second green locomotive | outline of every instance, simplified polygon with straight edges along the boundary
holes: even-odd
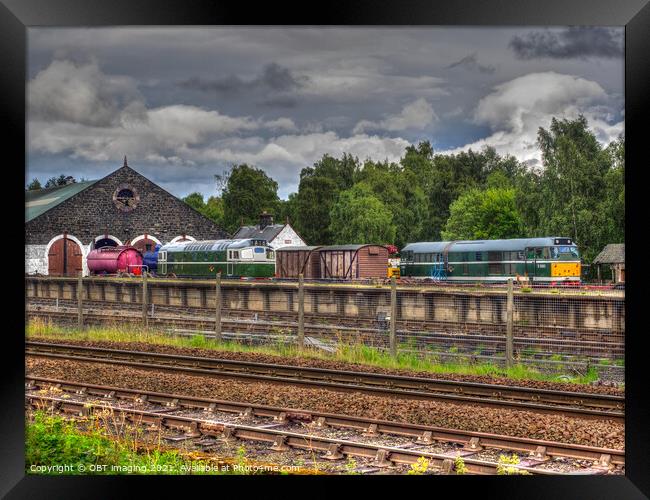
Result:
[[[510,278],[538,283],[567,282],[580,282],[581,265],[580,256],[577,247],[569,237],[546,237],[542,238],[518,239],[410,243],[401,250],[400,273],[402,277],[429,278],[436,280],[503,283]]]
[[[275,252],[268,244],[266,240],[248,239],[236,240],[184,241],[163,245],[158,252],[158,275],[195,278],[214,278],[219,271],[223,277],[245,277],[266,278],[275,276]]]

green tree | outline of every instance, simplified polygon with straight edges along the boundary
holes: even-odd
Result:
[[[503,183],[506,178],[512,181],[525,170],[524,166],[512,156],[500,157],[492,147],[484,147],[479,153],[471,150],[457,154],[448,155],[434,154],[429,142],[423,142],[416,146],[408,146],[401,162],[405,171],[412,175],[406,179],[409,186],[416,185],[420,186],[427,200],[427,211],[419,214],[423,223],[418,239],[431,240],[438,240],[450,214],[450,204],[468,189],[484,187],[488,176],[493,175]]]
[[[330,244],[334,242],[330,214],[340,192],[352,187],[354,183],[354,177],[359,167],[358,159],[344,153],[343,158],[339,159],[326,155],[312,166],[301,170],[299,189],[295,203],[296,229],[311,245]]]
[[[483,190],[475,188],[468,191],[451,204],[450,216],[442,233],[443,240],[455,240],[500,239],[515,238],[524,236],[523,221],[516,207],[515,189],[511,188],[500,188],[496,187]]]
[[[552,119],[549,130],[540,127],[538,134],[538,144],[542,152],[544,168],[540,178],[540,230],[547,235],[569,235],[581,248],[585,261],[590,262],[615,233],[622,234],[623,227],[618,213],[619,222],[615,220],[617,216],[609,212],[614,206],[618,195],[624,198],[621,170],[617,170],[615,158],[616,154],[616,144],[609,152],[602,147],[583,116],[573,120],[562,120]],[[608,181],[611,189],[608,194]]]
[[[204,198],[202,194],[198,192],[194,192],[184,198],[182,200],[206,217],[210,219],[218,225],[222,227],[224,214],[223,202],[221,198],[213,196],[209,197],[207,202],[204,202]]]
[[[605,219],[600,227],[603,229],[602,240],[611,243],[615,243],[624,242],[625,212],[625,147],[623,134],[618,139],[610,144],[605,151],[609,158],[610,168],[605,177],[605,196],[599,209],[599,213],[603,214]]]
[[[224,205],[223,200],[219,197],[214,196],[210,196],[201,212],[208,218],[212,220],[217,224],[221,226],[223,225],[224,215]]]
[[[392,213],[372,192],[366,185],[358,184],[352,188],[341,193],[331,212],[331,222],[330,229],[334,238],[334,243],[342,244],[349,243],[370,243],[381,244],[392,243],[395,237],[396,228],[392,220]]]
[[[194,192],[183,198],[182,200],[196,210],[200,212],[204,209],[205,205],[204,199],[202,194],[198,192]]]
[[[53,187],[62,186],[67,184],[76,183],[76,179],[72,176],[67,176],[64,174],[62,174],[58,177],[53,177],[48,180],[45,185],[45,188],[49,188]]]
[[[427,200],[423,189],[419,186],[415,173],[395,163],[381,162],[377,163],[367,160],[354,178],[358,179],[356,185],[362,184],[370,189],[375,197],[379,199],[392,213],[393,222],[396,228],[396,234],[393,242],[400,248],[409,242],[416,241],[420,236],[428,216]]]
[[[279,205],[279,199],[277,195],[278,184],[261,169],[242,164],[242,165],[233,166],[225,176],[217,176],[217,182],[223,181],[225,185],[221,197],[223,204],[223,222],[226,229],[231,233],[236,231],[240,226],[242,219],[244,224],[256,224],[259,219],[259,214],[265,210],[270,213],[276,213]]]
[[[36,178],[34,178],[29,185],[28,184],[27,190],[37,190],[42,189],[42,187],[40,181]]]
[[[283,223],[288,220],[292,225],[295,225],[298,218],[298,193],[290,193],[287,200],[280,200],[279,205],[278,212],[276,220],[280,223]]]

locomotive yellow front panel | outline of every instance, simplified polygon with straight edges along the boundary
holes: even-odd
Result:
[[[580,276],[580,263],[570,262],[572,263],[551,263],[551,277],[573,277]]]

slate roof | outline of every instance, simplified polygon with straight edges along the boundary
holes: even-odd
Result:
[[[259,226],[241,226],[233,236],[234,239],[244,239],[246,238],[263,239],[270,243],[276,238],[285,226],[285,224],[273,224],[265,227],[264,229],[260,230]]]
[[[593,261],[594,264],[606,264],[625,263],[625,244],[607,244],[604,248],[595,258]]]
[[[94,184],[97,180],[88,181],[72,183],[67,185],[44,189],[25,191],[25,223],[35,218],[82,191]]]

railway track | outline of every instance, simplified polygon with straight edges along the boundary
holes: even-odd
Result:
[[[469,351],[481,350],[481,355],[492,355],[505,352],[504,335],[468,333],[463,331],[449,332],[450,324],[439,330],[398,330],[397,334],[399,341],[406,341],[415,333],[421,345],[441,347],[460,346]],[[623,341],[606,341],[566,339],[532,338],[521,336],[514,336],[514,348],[519,350],[539,348],[547,352],[610,358],[624,357],[625,350]],[[297,331],[297,324],[294,318],[278,321],[275,313],[253,314],[249,312],[246,316],[230,313],[221,317],[224,327],[234,332],[267,332],[271,330],[289,332]],[[356,326],[349,326],[338,324],[323,323],[321,319],[306,317],[305,332],[309,335],[340,335],[363,339],[381,344],[387,343],[387,335],[380,335],[383,331],[376,321],[367,320]],[[188,313],[188,309],[179,308],[157,307],[155,315],[149,316],[149,325],[154,326],[178,325],[199,327],[214,324],[214,317],[207,314],[207,310],[199,309]],[[85,303],[84,314],[84,321],[90,324],[100,324],[108,320],[116,322],[139,322],[142,318],[141,307],[130,305],[120,305],[113,309]],[[77,307],[70,304],[61,304],[57,307],[51,302],[29,302],[26,310],[29,316],[55,319],[64,322],[76,321],[78,313]]]
[[[589,342],[615,344],[624,342],[624,333],[601,329],[584,329],[559,326],[533,326],[514,324],[515,334],[522,338],[529,339],[539,338],[545,341],[560,340],[573,340],[579,342]],[[486,321],[478,322],[466,322],[414,319],[401,319],[397,320],[397,329],[405,333],[430,332],[452,334],[452,335],[465,334],[469,336],[492,336],[505,333],[505,324]],[[341,314],[330,314],[305,312],[305,321],[314,323],[321,327],[339,328],[344,327],[360,331],[368,330],[376,332],[379,324],[377,317],[347,317]],[[296,311],[272,310],[258,310],[224,307],[222,311],[222,317],[249,319],[255,317],[262,319],[287,320],[295,324],[297,316]],[[131,302],[92,300],[83,300],[84,307],[100,309],[127,310],[141,311],[142,307],[134,295]],[[198,315],[214,318],[213,309],[207,307],[193,307],[185,305],[154,304],[154,311]],[[29,297],[26,304],[43,305],[53,305],[57,303],[57,298],[40,297]],[[59,306],[77,307],[77,300],[62,299],[58,301]]]
[[[100,362],[141,368],[180,371],[188,373],[330,389],[341,391],[354,391],[384,396],[414,399],[430,399],[467,404],[477,404],[494,407],[523,409],[549,413],[559,413],[570,417],[610,419],[617,422],[623,422],[625,404],[623,396],[556,391],[552,390],[402,376],[365,372],[343,371],[319,368],[272,364],[151,352],[120,350],[96,347],[28,341],[26,345],[26,355],[55,359],[67,359],[88,362]]]
[[[421,457],[427,458],[432,466],[448,473],[453,471],[455,457],[461,456],[469,472],[476,474],[496,474],[497,463],[479,459],[484,450],[505,450],[525,455],[517,468],[533,474],[553,474],[563,473],[544,466],[557,458],[591,462],[591,466],[582,467],[580,474],[604,474],[615,468],[622,469],[625,464],[624,450],[618,450],[504,436],[487,433],[456,430],[310,411],[127,389],[29,376],[25,378],[26,390],[26,404],[35,409],[46,404],[66,413],[77,415],[87,415],[97,411],[107,410],[134,423],[184,432],[186,438],[216,437],[223,440],[250,440],[270,443],[277,452],[295,449],[324,452],[323,458],[335,460],[348,456],[373,460],[378,467],[389,467],[400,464],[413,464]],[[328,437],[324,429],[341,429],[355,433],[354,440]],[[254,417],[263,421],[257,425],[241,424],[231,418],[218,418],[218,414],[234,415],[238,418]],[[155,406],[147,409],[126,407],[130,404]],[[303,431],[306,425],[310,433],[295,432],[295,427]],[[398,438],[397,444],[390,444],[389,437]],[[200,416],[195,415],[197,410],[204,413]]]

